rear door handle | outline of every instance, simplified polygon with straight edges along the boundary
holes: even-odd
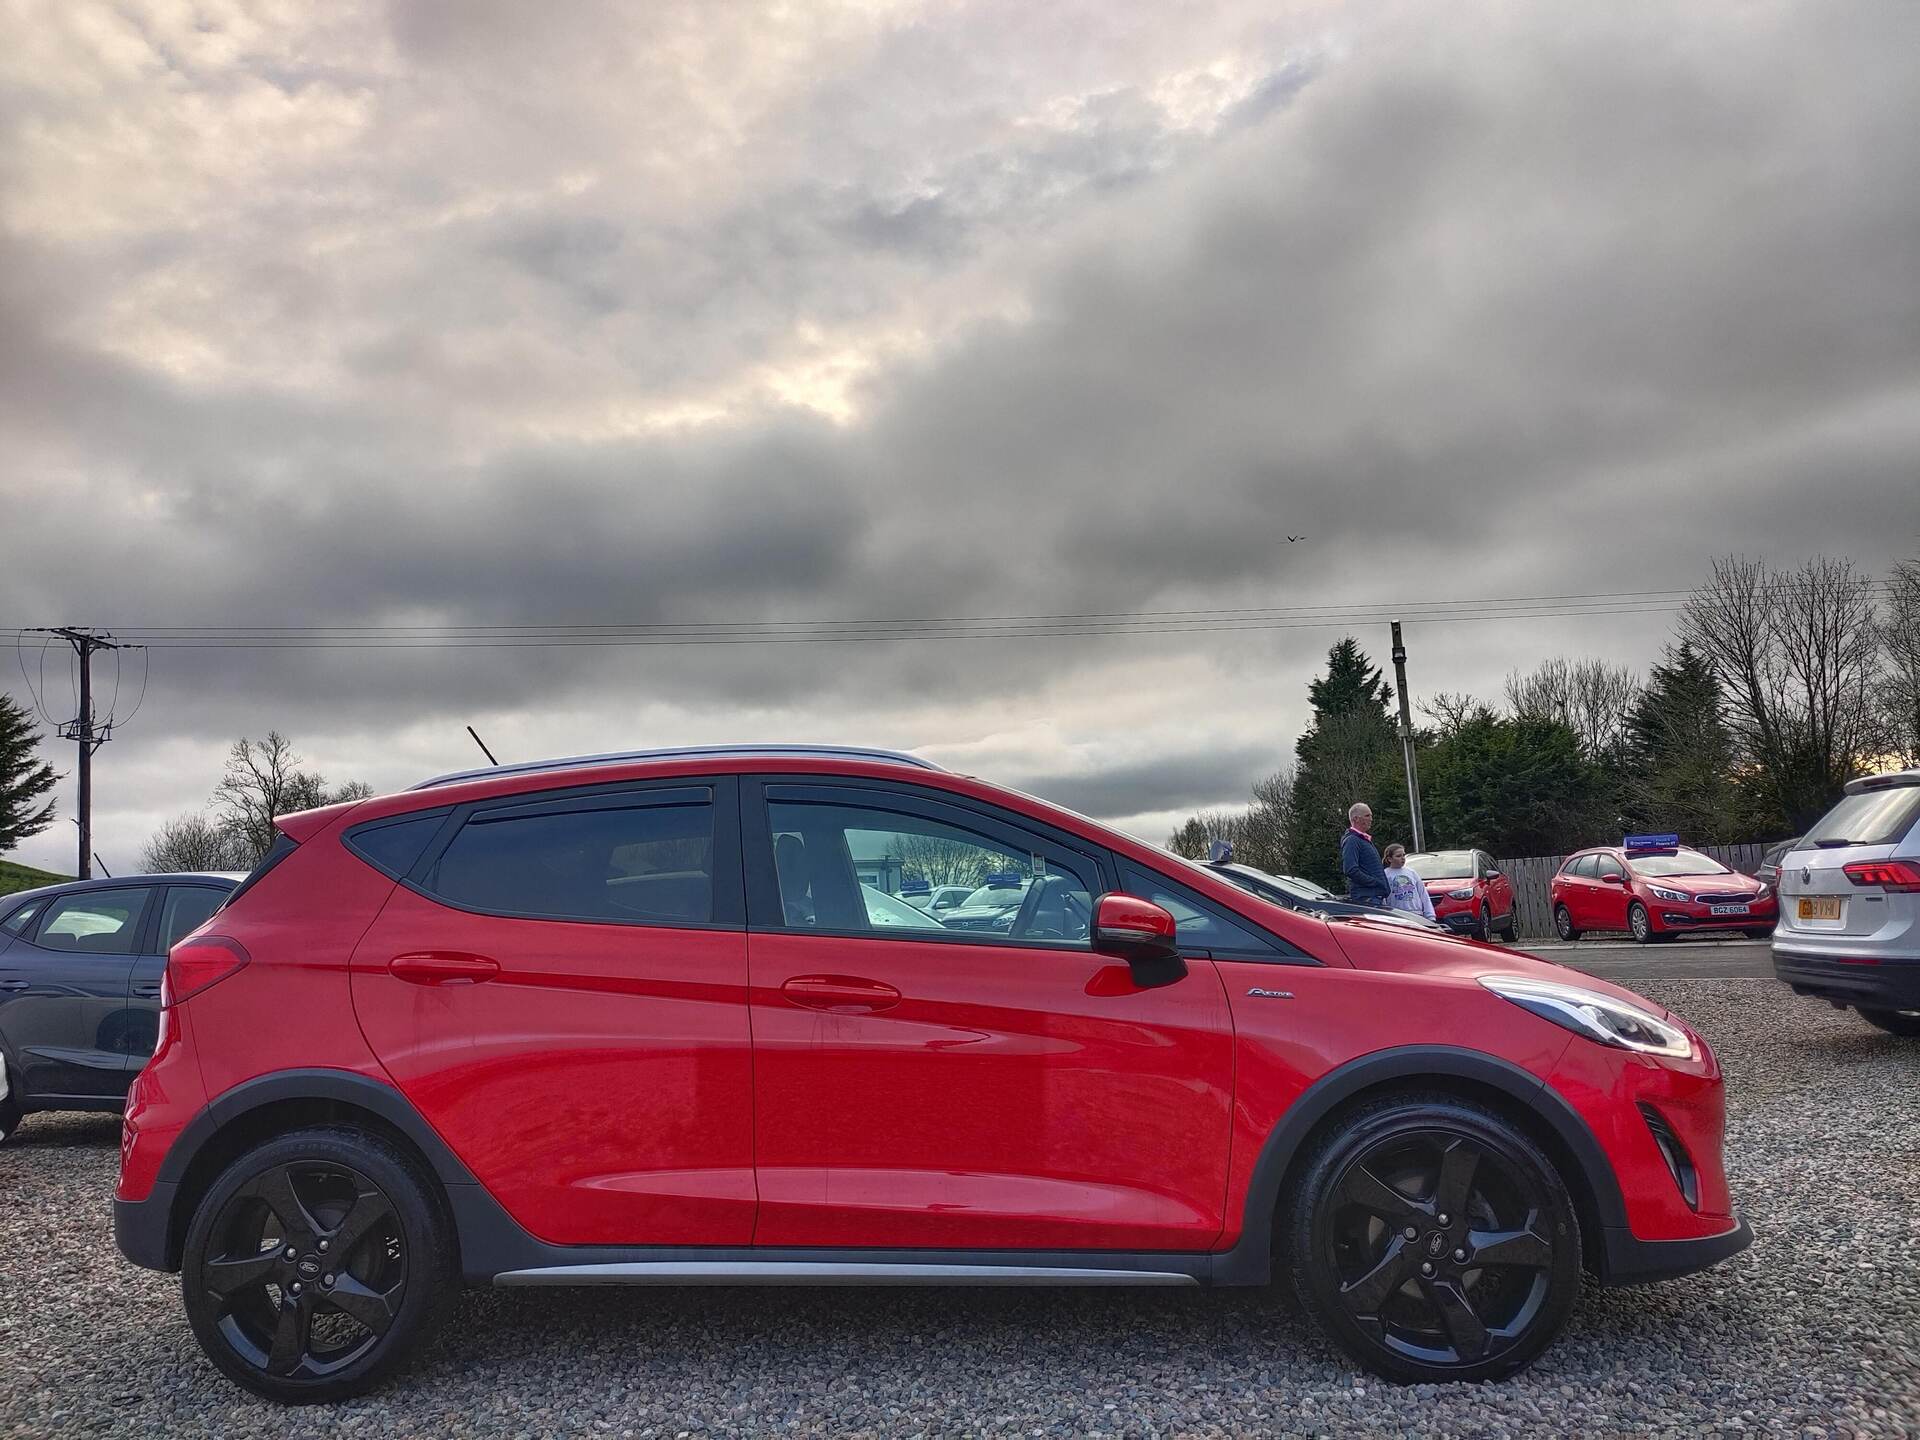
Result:
[[[161,982],[136,982],[131,986],[131,991],[134,996],[140,998],[158,998],[161,991]]]
[[[480,955],[455,952],[420,952],[397,956],[388,962],[388,969],[395,977],[409,983],[425,985],[476,984],[490,980],[499,974],[500,968],[496,960]]]
[[[21,979],[15,980],[0,980],[0,990],[11,991],[24,991],[30,988],[32,981]]]
[[[893,986],[866,978],[841,975],[808,975],[790,978],[782,987],[782,994],[792,1003],[801,1007],[840,1013],[872,1013],[888,1009],[900,1002],[901,992]]]

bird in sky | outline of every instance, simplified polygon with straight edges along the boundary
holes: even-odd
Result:
[[[1305,536],[1298,536],[1290,534],[1285,538],[1291,543],[1296,543],[1306,538]]]

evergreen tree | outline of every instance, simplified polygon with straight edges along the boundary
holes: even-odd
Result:
[[[1298,760],[1290,802],[1289,840],[1293,872],[1315,880],[1342,894],[1345,886],[1339,863],[1339,845],[1349,805],[1360,799],[1378,807],[1383,796],[1377,791],[1384,763],[1397,753],[1397,741],[1387,709],[1394,692],[1354,639],[1349,636],[1330,648],[1326,673],[1309,685],[1314,720],[1295,748]]]
[[[1705,657],[1684,640],[1652,668],[1646,689],[1630,714],[1626,726],[1625,800],[1629,819],[1638,827],[1679,833],[1692,844],[1725,843],[1745,839],[1754,828],[1768,828],[1755,800],[1736,779],[1735,740],[1727,720],[1725,697],[1720,680]]]
[[[8,696],[0,694],[0,855],[8,852],[24,840],[44,830],[54,818],[54,803],[46,797],[56,781],[55,771],[37,758],[38,732],[30,714]]]
[[[1420,762],[1427,847],[1431,850],[1480,847],[1501,858],[1561,854],[1600,839],[1613,828],[1605,771],[1588,759],[1574,729],[1559,721],[1535,717],[1501,718],[1483,710],[1463,722],[1454,733],[1423,751]]]

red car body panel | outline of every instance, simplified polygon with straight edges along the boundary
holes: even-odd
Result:
[[[746,936],[738,931],[572,923],[468,914],[398,886],[353,956],[353,1008],[386,1073],[473,1173],[529,1233],[555,1244],[619,1244],[644,1235],[661,1244],[746,1244],[752,1241],[756,1203],[752,1136],[753,1064],[748,1026]],[[395,958],[424,954],[481,955],[500,966],[488,983],[416,983],[389,972]]]
[[[1221,1252],[1241,1241],[1264,1146],[1306,1093],[1339,1068],[1406,1048],[1445,1047],[1502,1065],[1572,1106],[1616,1175],[1635,1237],[1682,1240],[1732,1229],[1720,1153],[1720,1072],[1703,1041],[1688,1060],[1645,1057],[1596,1044],[1488,992],[1475,977],[1495,971],[1541,975],[1624,996],[1631,993],[1507,950],[1363,920],[1332,922],[1261,901],[1215,874],[1052,806],[960,776],[847,758],[698,756],[469,780],[282,821],[300,847],[201,932],[237,939],[253,962],[172,1010],[166,1037],[131,1094],[119,1198],[145,1200],[170,1144],[216,1100],[258,1075],[323,1066],[391,1085],[521,1228],[550,1245],[711,1245]],[[830,775],[964,797],[1156,872],[1298,949],[1302,964],[1190,956],[1183,979],[1143,986],[1125,961],[1086,948],[910,938],[844,938],[767,926],[662,927],[518,919],[464,912],[398,883],[346,849],[340,832],[368,820],[487,798],[630,780],[726,774]],[[1683,1201],[1636,1106],[1655,1104],[1689,1148],[1700,1173],[1700,1211]],[[498,968],[478,984],[404,959],[479,956]]]
[[[1083,950],[757,933],[750,938],[761,1245],[1205,1250],[1223,1230],[1235,1043],[1226,999],[1212,965],[1197,963],[1183,984],[1142,989],[1124,962]],[[790,979],[835,972],[896,990],[900,999],[880,1009],[808,1008],[783,993]]]
[[[1778,895],[1756,878],[1738,872],[1690,874],[1650,877],[1635,871],[1624,848],[1596,847],[1570,855],[1550,881],[1550,903],[1566,908],[1576,931],[1628,931],[1630,906],[1636,898],[1646,908],[1653,934],[1682,933],[1694,930],[1745,930],[1771,927],[1778,919]],[[1624,875],[1625,884],[1572,874],[1572,867],[1589,854],[1600,856]],[[1712,915],[1713,896],[1752,897],[1748,914],[1732,916]],[[1652,887],[1698,896],[1685,902],[1655,896]]]

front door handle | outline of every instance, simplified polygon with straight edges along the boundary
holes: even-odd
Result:
[[[419,952],[397,956],[388,962],[389,972],[400,980],[420,985],[478,984],[495,978],[501,972],[498,962],[486,956],[456,952]]]
[[[807,975],[790,978],[782,987],[782,994],[792,1003],[802,1007],[838,1013],[872,1013],[887,1010],[900,1002],[901,992],[893,986],[866,978],[841,975]]]
[[[138,998],[158,998],[161,991],[161,982],[134,982],[131,988],[132,994]]]
[[[32,981],[21,979],[0,980],[0,990],[9,991],[24,991],[30,988]]]

